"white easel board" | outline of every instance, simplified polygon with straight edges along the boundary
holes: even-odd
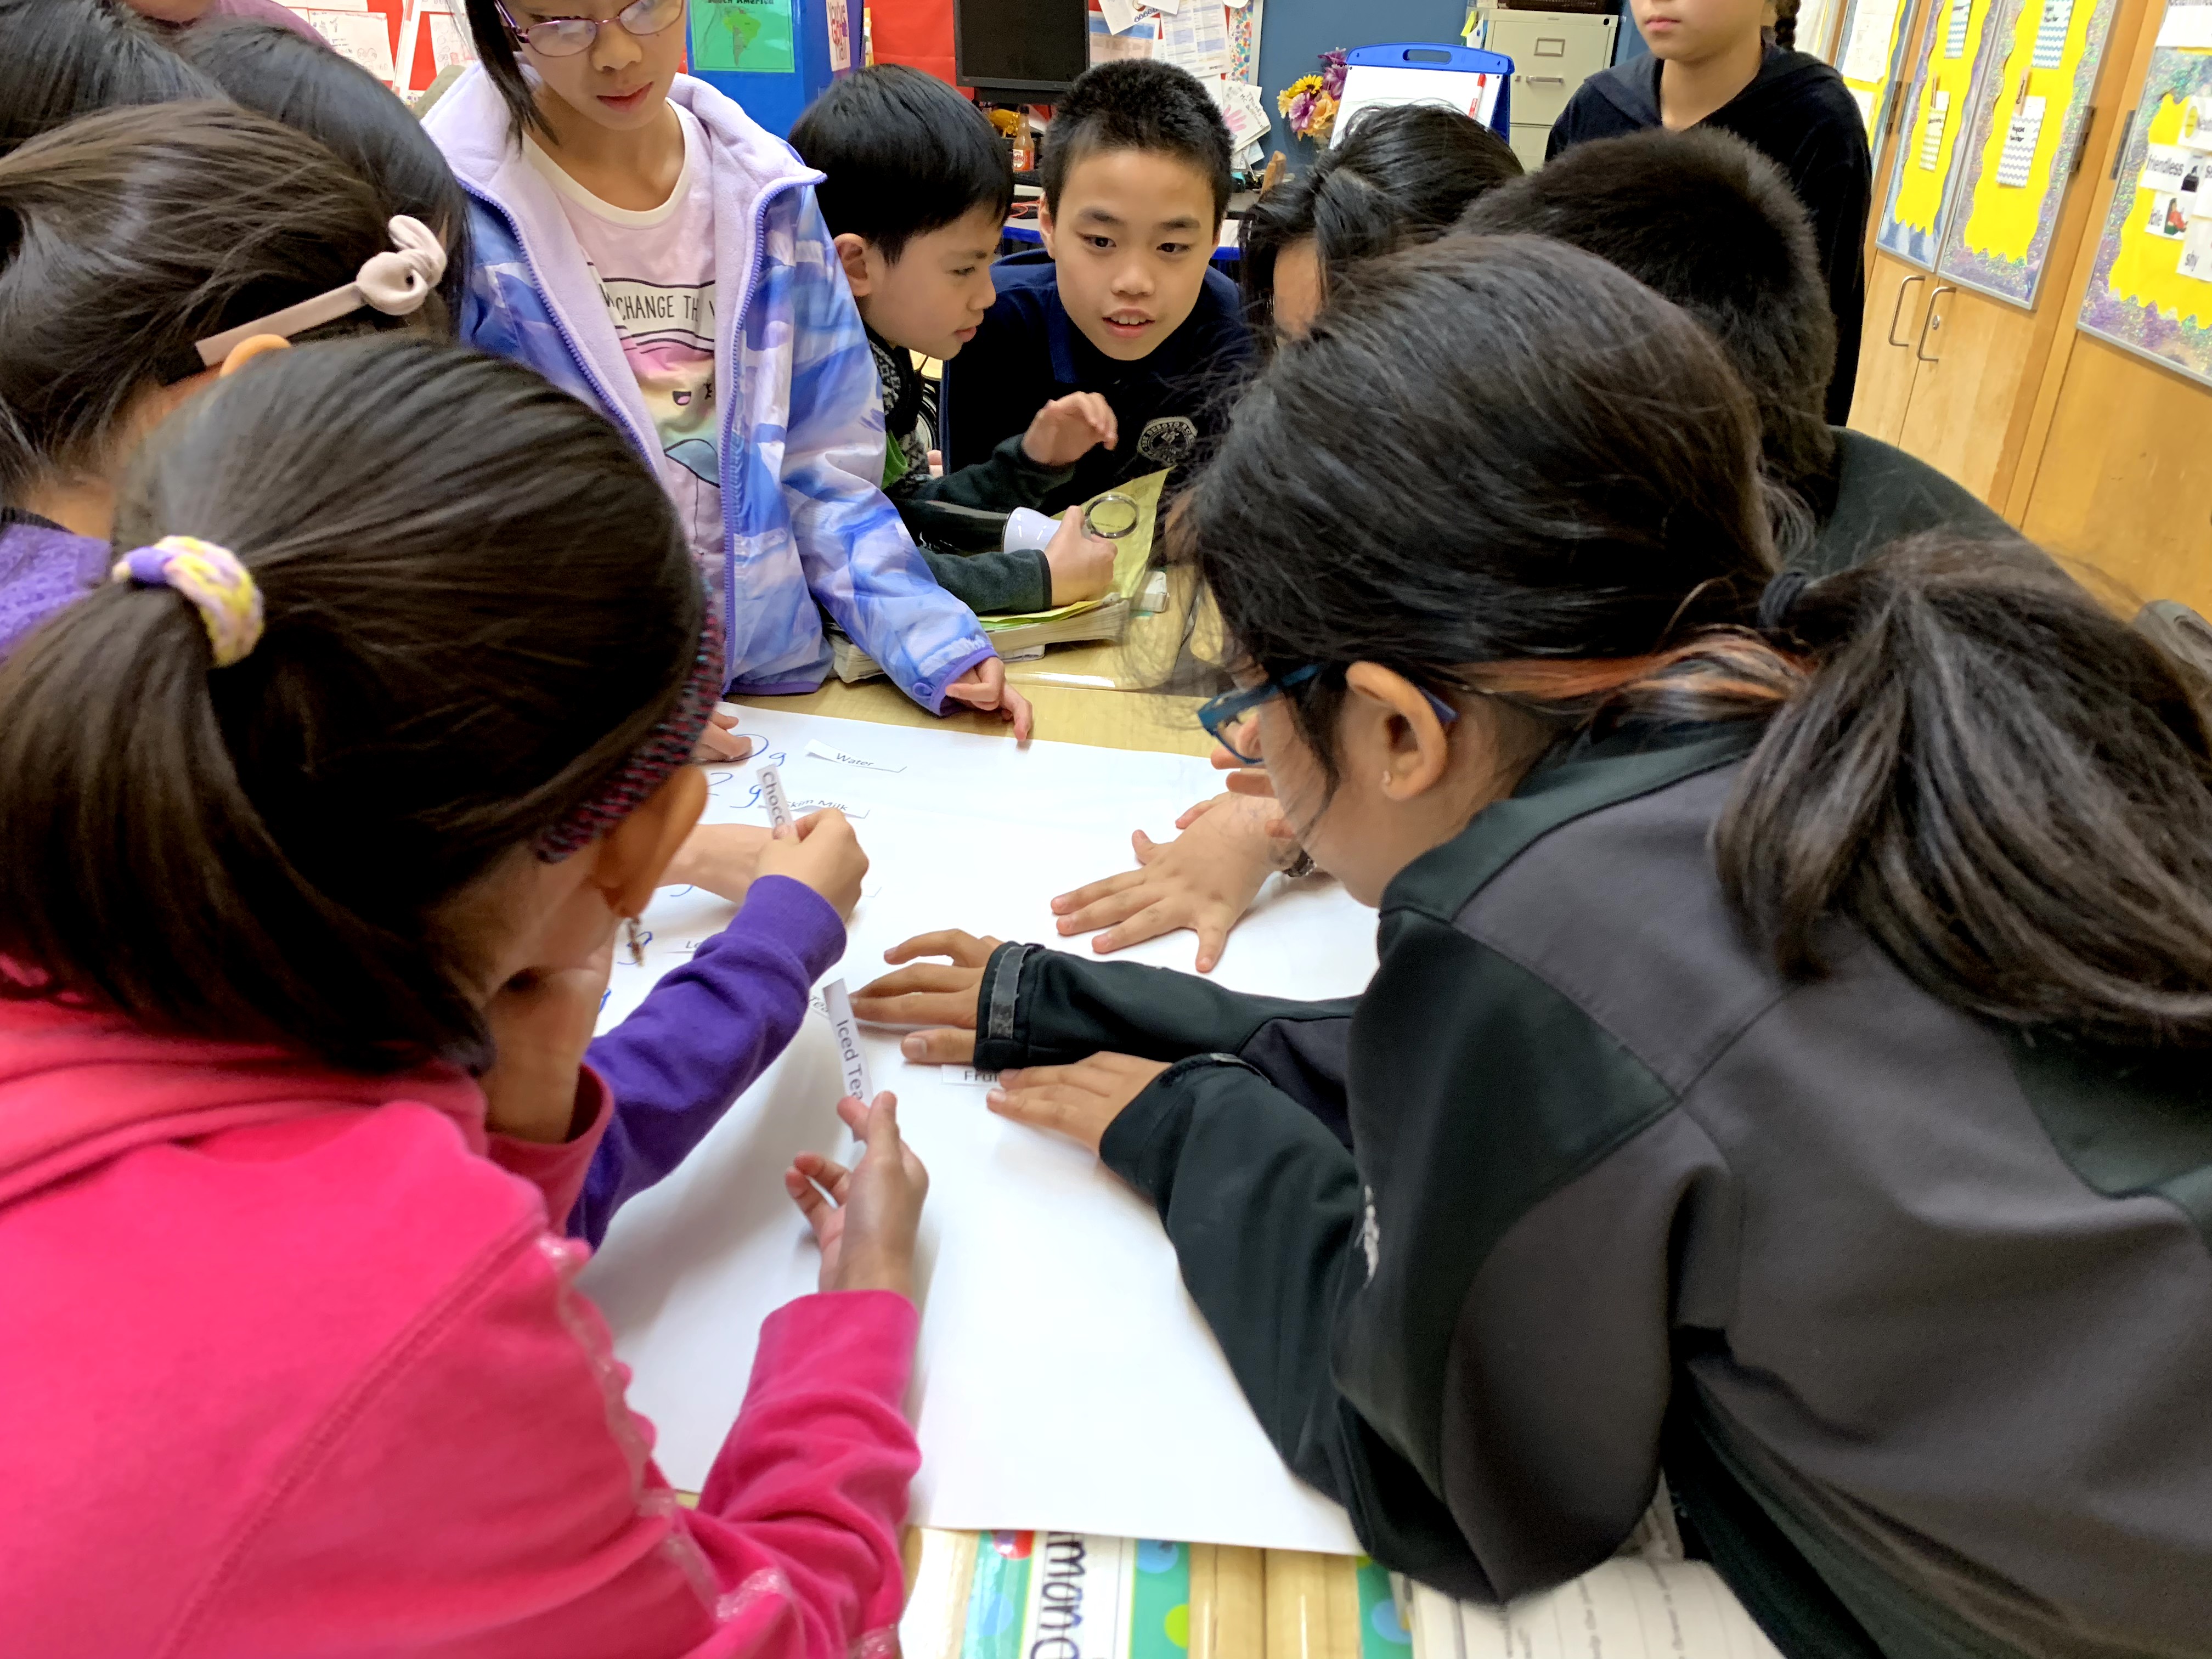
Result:
[[[909,1407],[924,1455],[910,1518],[927,1527],[1066,1531],[1352,1553],[1358,1547],[1342,1510],[1291,1477],[1260,1430],[1179,1277],[1174,1255],[1152,1208],[1076,1146],[990,1115],[982,1089],[902,1061],[894,1033],[870,1032],[864,1046],[875,1086],[897,1091],[905,1134],[932,1174],[919,1270],[924,1316]],[[844,960],[829,974],[855,990],[881,970],[883,949],[914,933],[945,927],[1054,944],[1050,896],[1132,864],[1130,830],[1166,838],[1179,811],[1220,790],[1220,775],[1196,757],[971,737],[781,714],[749,705],[740,730],[765,740],[767,755],[710,771],[710,819],[766,823],[752,778],[763,758],[776,763],[796,807],[829,799],[847,806],[872,861]],[[635,1370],[630,1403],[656,1424],[659,1465],[679,1487],[699,1487],[741,1402],[763,1316],[815,1285],[816,1252],[781,1189],[781,1171],[802,1148],[842,1155],[846,1139],[832,1113],[841,1073],[820,1013],[671,1179],[625,1208],[581,1281],[613,1326],[618,1355]],[[1276,883],[1231,939],[1215,977],[1233,988],[1316,999],[1358,993],[1374,969],[1374,916],[1328,882]],[[600,1029],[628,1014],[659,976],[723,924],[732,907],[701,892],[671,889],[648,910],[648,965],[617,968]],[[1182,932],[1124,953],[1125,958],[1189,969],[1195,939]]]
[[[1435,104],[1466,114],[1484,126],[1492,126],[1500,91],[1506,82],[1505,76],[1445,69],[1353,64],[1347,69],[1343,94],[1332,131],[1332,144],[1352,130],[1354,118],[1367,109],[1413,104]]]

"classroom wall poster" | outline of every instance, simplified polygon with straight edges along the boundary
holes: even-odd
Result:
[[[1960,191],[1960,210],[1952,215],[1937,270],[1944,279],[2021,307],[2033,307],[2068,187],[2070,166],[2083,137],[2118,0],[2014,0],[1996,37],[2008,43],[1974,118]]]
[[[2120,161],[2119,177],[2077,321],[2081,331],[2212,385],[2212,203],[2199,210],[2197,198],[2212,193],[2212,0],[2168,4],[2137,101],[2135,124]]]
[[[1961,133],[1970,125],[1986,75],[1991,44],[2001,32],[1988,27],[1997,0],[1931,0],[1920,37],[1911,91],[1903,110],[1904,128],[1893,154],[1887,196],[1875,237],[1878,247],[1925,270],[1935,267],[1948,211],[1954,198]],[[2008,7],[2024,0],[2006,0]]]
[[[692,70],[787,74],[796,70],[792,0],[690,0],[690,62]]]
[[[1879,151],[1887,100],[1894,86],[1905,33],[1905,26],[1910,9],[1909,0],[1853,0],[1842,21],[1834,63],[1863,117],[1870,149]]]

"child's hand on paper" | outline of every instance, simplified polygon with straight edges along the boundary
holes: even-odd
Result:
[[[853,1170],[811,1152],[799,1154],[784,1176],[787,1193],[809,1221],[823,1254],[819,1287],[823,1291],[882,1289],[913,1298],[913,1262],[919,1218],[929,1182],[925,1167],[902,1141],[896,1120],[896,1097],[888,1091],[878,1094],[872,1109],[849,1095],[837,1103],[838,1115],[864,1146]]]
[[[1056,607],[1097,598],[1111,588],[1115,571],[1115,543],[1087,532],[1081,508],[1070,508],[1061,515],[1059,526],[1043,552],[1050,571],[1049,606]]]
[[[977,998],[983,971],[1002,940],[946,929],[909,939],[885,951],[887,963],[908,964],[863,987],[851,1000],[856,1018],[869,1024],[925,1028],[912,1031],[902,1042],[902,1057],[916,1062],[963,1064],[973,1059]],[[949,957],[951,964],[913,960],[934,956]]]
[[[1113,409],[1101,393],[1080,392],[1048,402],[1034,416],[1022,440],[1023,453],[1038,465],[1057,468],[1071,466],[1097,444],[1112,450],[1118,443],[1118,422]]]
[[[1051,901],[1061,936],[1105,929],[1091,940],[1093,951],[1103,955],[1186,927],[1199,935],[1195,969],[1204,974],[1216,967],[1229,933],[1249,908],[1270,873],[1286,867],[1297,859],[1296,842],[1271,834],[1270,825],[1280,822],[1273,805],[1224,794],[1190,810],[1177,823],[1185,833],[1168,843],[1157,843],[1140,830],[1132,836],[1139,869],[1094,882]]]
[[[1026,742],[1031,734],[1033,718],[1027,698],[1006,683],[1004,661],[994,655],[969,669],[945,689],[945,698],[984,711],[996,709],[1005,720],[1012,723],[1017,741]]]
[[[495,1048],[495,1062],[480,1080],[487,1104],[486,1127],[492,1132],[547,1145],[563,1143],[574,1135],[583,1057],[592,1035],[612,964],[613,927],[611,917],[608,937],[580,968],[530,971],[513,977],[493,995],[483,1012]]]
[[[696,745],[693,757],[694,763],[707,763],[743,761],[750,755],[753,746],[752,738],[734,734],[738,715],[718,709],[713,712]]]
[[[991,1111],[1025,1124],[1063,1134],[1097,1153],[1106,1129],[1147,1085],[1169,1068],[1169,1063],[1112,1053],[1100,1053],[1073,1065],[1007,1069],[1000,1073],[1000,1082],[986,1096]]]
[[[848,818],[836,808],[826,808],[798,820],[791,836],[770,836],[757,852],[755,878],[777,874],[800,882],[822,896],[848,921],[859,901],[862,882],[870,863]]]
[[[701,823],[693,829],[664,872],[659,884],[667,887],[690,885],[702,888],[731,902],[741,903],[757,872],[757,860],[770,841],[770,832],[763,827],[732,823]]]

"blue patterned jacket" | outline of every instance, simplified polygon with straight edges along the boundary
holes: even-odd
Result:
[[[708,573],[723,609],[732,691],[804,691],[819,685],[830,662],[819,612],[825,611],[912,698],[936,713],[951,681],[993,653],[972,612],[936,583],[880,488],[884,439],[876,365],[811,186],[821,178],[729,99],[699,80],[679,75],[669,94],[697,118],[709,141],[716,204],[716,384],[722,419],[720,463],[725,540],[720,568]],[[660,443],[585,258],[554,192],[513,140],[507,109],[481,69],[472,69],[430,112],[424,123],[471,197],[475,260],[464,306],[463,337],[481,349],[522,362],[616,421],[658,472]]]

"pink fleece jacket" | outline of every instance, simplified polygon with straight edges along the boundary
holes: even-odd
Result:
[[[9,1659],[307,1659],[398,1655],[826,1659],[890,1652],[903,1591],[896,1534],[917,1451],[901,1411],[916,1322],[911,1304],[885,1291],[807,1296],[767,1322],[749,1389],[727,1378],[732,1427],[696,1511],[684,1509],[650,1460],[651,1426],[628,1410],[603,1320],[572,1283],[588,1251],[559,1234],[608,1115],[604,1087],[585,1073],[590,1131],[557,1148],[487,1135],[481,1091],[458,1071],[362,1079],[268,1049],[155,1037],[111,1018],[40,1002],[0,1004],[0,1612]]]

